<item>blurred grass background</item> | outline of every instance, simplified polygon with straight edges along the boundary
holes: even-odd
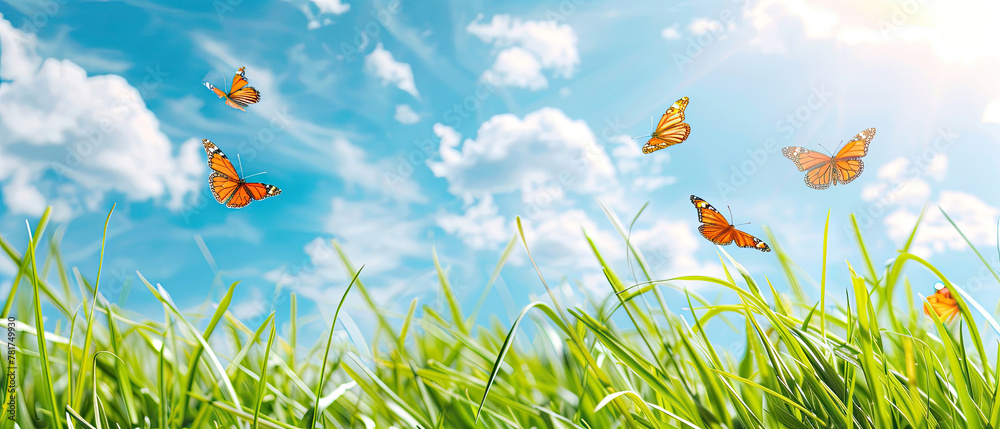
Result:
[[[908,252],[920,220],[899,253],[880,270],[873,264],[855,220],[851,218],[863,267],[847,267],[852,281],[847,291],[827,290],[826,240],[819,302],[808,298],[793,260],[769,231],[767,235],[786,277],[760,283],[723,249],[719,251],[726,277],[691,276],[654,280],[640,251],[629,247],[641,283],[632,285],[606,266],[600,250],[588,238],[593,255],[606,272],[610,294],[587,308],[564,307],[541,275],[549,299],[528,304],[509,327],[494,318],[486,325],[475,325],[476,314],[465,315],[439,262],[434,257],[446,315],[414,300],[400,321],[376,307],[364,283],[363,267],[356,267],[334,242],[347,271],[354,274],[344,295],[361,293],[377,321],[368,351],[334,339],[337,316],[315,344],[299,344],[295,294],[291,295],[289,335],[279,334],[273,312],[258,326],[247,326],[229,312],[236,282],[217,304],[199,314],[177,307],[165,289],[138,275],[147,290],[162,303],[163,318],[155,321],[112,304],[100,294],[100,265],[92,279],[63,264],[57,244],[41,244],[50,211],[46,211],[24,245],[16,247],[0,236],[0,248],[20,268],[4,304],[3,317],[18,314],[15,331],[16,365],[4,358],[5,368],[16,373],[16,388],[4,382],[1,427],[144,428],[410,428],[781,428],[1000,428],[1000,369],[991,345],[984,344],[975,317],[1000,333],[993,316],[945,277],[947,272]],[[951,323],[907,300],[902,307],[891,301],[895,290],[903,287],[908,298],[915,295],[905,273],[904,268],[929,270],[952,292],[960,311]],[[690,292],[685,303],[667,304],[661,290],[669,280],[716,284],[738,299],[737,304],[713,304]],[[719,318],[741,333],[746,345],[738,354],[711,341],[705,324]],[[482,292],[486,297],[509,255],[519,247],[532,248],[520,229],[501,254],[492,279]],[[626,243],[629,231],[606,206],[604,210]],[[827,305],[826,295],[845,293],[846,305]],[[972,247],[999,283],[1000,274]]]

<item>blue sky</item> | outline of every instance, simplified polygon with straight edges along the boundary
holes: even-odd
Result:
[[[646,201],[650,202],[631,235],[661,278],[720,272],[717,248],[699,236],[691,193],[705,199],[763,239],[766,224],[807,273],[818,277],[824,215],[831,209],[831,299],[842,299],[848,262],[859,268],[862,262],[846,229],[849,213],[859,213],[876,263],[893,257],[925,203],[929,214],[916,242],[916,252],[945,268],[948,277],[990,308],[1000,294],[936,207],[942,206],[995,263],[997,237],[996,140],[1000,132],[999,31],[985,18],[998,7],[984,0],[945,5],[914,0],[829,2],[798,0],[679,2],[563,0],[559,2],[351,2],[316,0],[277,2],[40,2],[32,0],[0,3],[0,233],[22,250],[26,241],[25,218],[33,224],[50,204],[67,263],[95,277],[102,221],[113,203],[118,203],[109,230],[104,289],[114,302],[139,313],[160,314],[157,305],[135,277],[136,269],[190,308],[217,297],[224,285],[241,279],[234,313],[253,321],[275,308],[286,315],[288,292],[298,293],[301,311],[329,313],[349,280],[329,244],[336,238],[356,265],[366,264],[362,278],[380,304],[402,312],[412,300],[440,307],[432,257],[435,250],[467,312],[472,310],[520,216],[542,273],[574,302],[583,302],[583,291],[600,296],[610,291],[582,235],[584,228],[620,272],[627,270],[623,242],[600,208],[600,200],[627,223]],[[878,129],[859,180],[823,191],[811,190],[779,148],[791,145],[830,150],[867,127]],[[259,180],[282,188],[282,195],[234,211],[216,203],[208,193],[203,137],[211,140]],[[544,291],[520,246],[501,275],[503,290],[492,293],[484,310],[505,320]],[[694,128],[688,142],[645,156],[630,137],[648,134],[653,119],[683,95],[691,98],[686,120]],[[263,100],[242,113],[226,106],[200,83],[223,87],[240,66]],[[761,280],[766,276],[785,288],[774,254],[730,247],[728,251]],[[912,268],[915,289],[932,294],[933,279]],[[371,320],[357,299],[348,310],[360,326]],[[9,288],[13,266],[0,262],[0,289]],[[691,284],[711,299],[721,291]],[[818,286],[805,286],[818,300]]]

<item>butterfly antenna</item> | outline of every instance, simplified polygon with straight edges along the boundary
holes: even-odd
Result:
[[[734,219],[733,212],[732,214],[731,208],[728,204],[727,207],[728,211],[729,209],[730,215],[730,221],[733,221]]]
[[[243,176],[244,181],[245,179],[259,175],[266,174],[266,171],[262,172],[260,172],[247,176]]]
[[[245,178],[243,170],[241,161],[240,156],[241,155],[237,154],[238,160],[238,162],[240,166],[240,175]]]

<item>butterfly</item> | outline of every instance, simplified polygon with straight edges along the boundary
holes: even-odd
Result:
[[[248,86],[248,82],[245,77],[245,67],[240,67],[233,79],[232,85],[228,93],[225,92],[215,87],[209,82],[205,82],[202,84],[214,92],[220,98],[225,98],[225,103],[229,106],[244,111],[248,105],[259,102],[260,98],[260,93],[255,88]]]
[[[689,102],[689,97],[683,97],[668,108],[653,131],[648,141],[642,148],[643,153],[648,154],[661,149],[684,142],[688,137],[691,131],[690,125],[684,122],[684,111]]]
[[[281,189],[271,185],[260,183],[247,183],[237,172],[233,165],[222,151],[212,142],[207,139],[203,139],[203,143],[208,159],[208,165],[213,171],[209,178],[210,189],[217,201],[231,208],[242,208],[255,201],[281,194]]]
[[[753,248],[765,252],[771,252],[769,246],[761,240],[747,233],[738,230],[726,220],[721,213],[706,201],[696,196],[691,195],[690,199],[697,209],[699,221],[703,224],[699,226],[699,232],[707,239],[717,245],[728,245],[735,241],[737,246],[745,248]]]
[[[941,320],[947,322],[951,320],[960,313],[960,309],[958,303],[952,296],[951,291],[942,285],[933,295],[927,298],[928,302],[924,304],[924,313],[930,316],[932,310],[936,313]]]
[[[849,183],[855,179],[863,172],[864,164],[860,158],[867,154],[868,147],[876,133],[875,128],[869,128],[856,135],[833,157],[829,156],[800,147],[785,147],[782,151],[783,155],[792,160],[800,171],[807,171],[804,182],[811,188],[820,190],[828,188],[832,185]]]

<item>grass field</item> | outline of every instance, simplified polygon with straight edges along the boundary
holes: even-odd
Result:
[[[512,326],[471,324],[476,315],[464,314],[440,265],[436,263],[446,310],[444,315],[414,301],[403,320],[387,318],[370,297],[363,270],[339,253],[348,272],[358,273],[344,294],[361,294],[369,304],[377,324],[370,351],[359,352],[325,332],[315,344],[298,343],[296,299],[290,299],[290,335],[278,335],[273,313],[258,326],[246,326],[229,313],[235,282],[211,314],[195,315],[177,307],[155,280],[140,277],[145,289],[163,303],[163,321],[144,320],[110,303],[100,295],[100,267],[65,267],[57,246],[42,242],[49,211],[33,227],[32,243],[15,246],[0,237],[0,246],[20,269],[4,305],[3,318],[17,311],[15,400],[5,382],[2,427],[12,427],[10,408],[15,407],[18,427],[109,428],[201,428],[228,427],[281,428],[472,428],[759,428],[1000,428],[1000,367],[990,356],[972,314],[996,329],[994,318],[948,280],[945,271],[909,253],[910,240],[884,269],[873,263],[859,232],[856,244],[863,266],[850,268],[849,304],[842,308],[806,295],[793,262],[773,236],[769,238],[786,277],[760,282],[722,250],[725,278],[692,275],[675,279],[652,279],[641,253],[632,249],[637,271],[647,281],[633,286],[617,273],[605,268],[610,295],[590,310],[562,307],[551,291],[548,303],[536,302],[524,308]],[[891,302],[895,289],[915,297],[905,271],[928,269],[954,292],[962,313],[950,324],[923,314],[920,304]],[[686,305],[667,305],[660,287],[667,280],[713,283],[738,299],[739,304],[714,305],[690,293]],[[746,338],[745,352],[735,355],[710,341],[703,325],[722,317]],[[516,247],[532,248],[530,238],[517,233],[499,258],[496,274]],[[844,296],[845,290],[828,291],[824,261],[820,296]],[[515,336],[530,323],[535,332],[529,342]],[[608,216],[625,240],[629,227]],[[590,242],[596,261],[605,267],[601,252]],[[361,355],[375,355],[374,363],[365,363]]]

